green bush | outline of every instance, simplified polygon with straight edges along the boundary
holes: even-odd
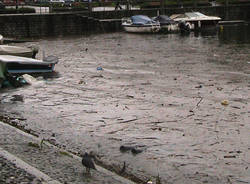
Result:
[[[4,8],[6,9],[1,9],[0,12],[0,14],[15,14],[17,10],[13,8]]]
[[[35,13],[36,12],[34,8],[18,8],[17,11],[19,13]]]
[[[62,12],[77,11],[83,11],[88,9],[88,4],[84,3],[76,2],[74,3],[72,3],[71,7],[60,6],[58,5],[53,5],[53,9],[51,10],[54,12]]]
[[[86,10],[84,9],[88,8],[88,4],[86,3],[85,3],[76,2],[72,4],[72,9],[79,10]]]
[[[20,14],[29,13],[35,13],[35,9],[33,8],[17,8],[19,9],[11,8],[4,8],[6,9],[1,9],[0,12],[0,14],[17,14],[22,13]]]

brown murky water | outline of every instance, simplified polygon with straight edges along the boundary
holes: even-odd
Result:
[[[250,123],[250,45],[249,28],[225,27],[222,32],[202,33],[182,36],[178,34],[160,35],[144,35],[120,33],[104,34],[66,38],[45,39],[19,45],[36,45],[48,55],[52,54],[60,57],[60,63],[55,67],[59,77],[44,79],[40,77],[37,83],[23,88],[1,90],[1,114],[26,120],[13,120],[27,129],[31,129],[40,136],[75,152],[86,151],[93,151],[98,154],[100,159],[108,165],[114,165],[122,167],[124,160],[128,165],[127,172],[131,173],[144,180],[153,179],[159,174],[163,183],[231,183],[250,182],[249,166],[250,160]],[[120,151],[120,145],[134,146],[144,152],[137,154]],[[13,95],[23,95],[23,101],[13,101]],[[227,100],[230,104],[226,106],[221,105],[222,100]],[[40,51],[38,58],[42,55]]]

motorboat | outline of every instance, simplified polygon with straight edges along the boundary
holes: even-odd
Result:
[[[160,24],[158,21],[154,21],[154,20],[145,15],[134,15],[136,16],[132,16],[129,18],[123,18],[122,21],[122,25],[123,29],[127,32],[134,33],[154,33],[159,32],[160,28]]]
[[[35,58],[36,54],[38,53],[38,49],[34,48],[24,47],[15,46],[7,45],[0,45],[0,55],[7,55],[20,56],[24,57]]]
[[[208,16],[203,14],[199,12],[186,12],[188,13],[180,14],[174,14],[169,17],[175,21],[180,22],[186,22],[188,25],[190,30],[199,29],[204,28],[210,26],[216,26],[221,19],[220,17],[212,16]]]
[[[32,73],[40,73],[53,72],[54,70],[55,64],[59,63],[58,62],[58,58],[54,56],[48,56],[41,60],[30,58],[17,56],[7,55],[0,55],[0,65],[2,69],[3,70],[7,70],[2,72],[4,73],[7,72],[11,74],[15,74]]]
[[[166,15],[158,15],[158,16],[151,18],[155,21],[160,23],[160,29],[161,27],[160,31],[163,32],[171,33],[174,32],[178,32],[179,30],[179,28],[178,23]]]

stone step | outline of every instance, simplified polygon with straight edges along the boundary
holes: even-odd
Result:
[[[46,183],[54,182],[55,184],[60,183],[72,183],[76,184],[81,183],[102,184],[106,183],[119,184],[134,184],[134,182],[122,177],[103,168],[97,165],[96,164],[97,171],[91,170],[91,175],[87,174],[85,169],[81,163],[81,158],[55,146],[50,144],[44,141],[41,147],[41,139],[37,138],[18,129],[0,121],[0,158],[2,157],[6,159],[10,162],[15,164],[19,168],[21,168],[32,175],[34,175],[36,179],[40,179]]]

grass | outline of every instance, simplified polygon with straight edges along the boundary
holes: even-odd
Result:
[[[60,154],[64,156],[67,156],[73,158],[73,156],[67,152],[63,151],[59,151],[59,155]]]
[[[31,142],[30,143],[29,141],[28,146],[36,148],[40,148],[39,144]]]

